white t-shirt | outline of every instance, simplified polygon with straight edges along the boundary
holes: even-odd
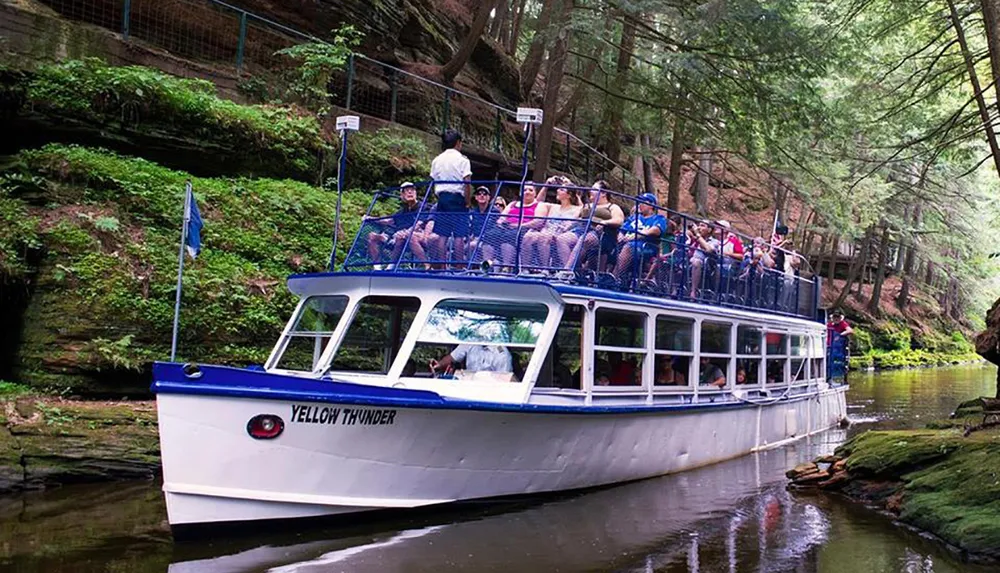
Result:
[[[440,181],[461,181],[472,174],[470,160],[456,149],[452,148],[444,151],[434,158],[431,164],[430,175],[433,180]],[[440,183],[435,185],[435,194],[448,193],[456,193],[464,195],[465,191],[465,185],[461,183]]]
[[[462,344],[456,347],[450,354],[453,360],[459,362],[465,362],[465,370],[475,372],[479,371],[512,372],[512,357],[509,351],[503,346]]]

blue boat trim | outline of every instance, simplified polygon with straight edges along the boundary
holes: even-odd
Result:
[[[372,386],[332,380],[316,380],[223,366],[200,366],[201,376],[190,380],[185,374],[181,363],[156,362],[153,369],[154,381],[150,390],[157,394],[173,394],[347,404],[364,406],[503,412],[563,414],[641,414],[669,412],[737,409],[757,406],[744,402],[618,406],[511,404],[445,398],[431,391]],[[782,403],[790,403],[815,397],[816,392],[784,398]]]

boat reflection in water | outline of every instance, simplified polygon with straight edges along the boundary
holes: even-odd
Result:
[[[810,502],[794,502],[784,488],[783,471],[799,462],[827,452],[844,439],[844,431],[832,430],[802,443],[679,474],[627,484],[564,498],[533,503],[486,516],[469,509],[453,523],[411,521],[408,527],[367,535],[341,531],[341,537],[322,540],[320,531],[291,545],[272,545],[242,550],[228,556],[186,560],[183,551],[199,552],[198,547],[179,546],[169,573],[260,571],[308,573],[334,571],[500,571],[670,570],[703,571],[812,570],[802,559],[815,560],[815,549],[826,540],[829,524],[822,511]]]

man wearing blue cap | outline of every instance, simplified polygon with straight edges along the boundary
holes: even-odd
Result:
[[[634,258],[637,254],[640,258],[636,271],[641,272],[644,263],[651,260],[659,254],[659,247],[660,237],[666,233],[667,226],[665,217],[657,212],[657,197],[651,193],[645,193],[638,196],[638,208],[622,225],[619,232],[619,255],[614,275],[619,279],[629,277],[633,270]]]

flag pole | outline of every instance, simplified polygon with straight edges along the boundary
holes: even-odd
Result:
[[[179,321],[179,315],[181,299],[182,285],[182,278],[184,263],[185,248],[187,237],[187,230],[190,219],[191,207],[190,203],[192,195],[192,184],[187,180],[185,188],[182,229],[179,252],[179,261],[176,292],[171,349],[170,361],[175,362],[178,335]]]
[[[341,205],[346,166],[348,138],[348,132],[360,130],[360,120],[358,116],[337,116],[335,126],[341,137],[341,144],[340,155],[338,163],[336,209],[332,245],[332,249],[329,261],[329,271],[334,273],[335,269],[337,255],[336,251],[340,226]]]

